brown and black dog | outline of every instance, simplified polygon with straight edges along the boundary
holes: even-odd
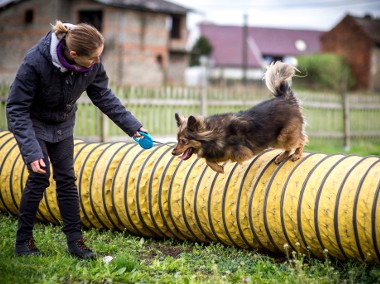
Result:
[[[171,153],[183,160],[189,159],[194,152],[201,158],[205,158],[207,165],[217,172],[223,173],[225,168],[217,163],[229,161],[240,163],[253,157],[268,148],[279,148],[285,150],[274,160],[277,165],[289,156],[294,149],[291,160],[296,161],[302,157],[303,149],[308,140],[307,136],[304,131],[305,122],[298,101],[290,87],[288,82],[298,70],[292,66],[278,61],[269,66],[265,74],[266,85],[275,98],[263,102],[247,110],[236,113],[219,114],[206,117],[196,116],[183,117],[176,113],[175,117],[179,129],[177,135],[178,142]]]

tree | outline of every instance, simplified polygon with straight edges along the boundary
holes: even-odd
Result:
[[[350,69],[345,59],[341,56],[329,53],[324,53],[322,54],[315,54],[302,56],[298,57],[298,64],[297,68],[302,72],[301,78],[294,77],[294,81],[298,84],[317,89],[323,89],[337,92],[341,91],[343,79],[347,85],[348,90],[354,85],[354,79],[350,71]]]
[[[212,53],[213,48],[211,44],[207,38],[203,36],[200,36],[192,48],[190,56],[190,61],[189,65],[192,66],[197,66],[201,65],[199,60],[201,56],[208,56]]]

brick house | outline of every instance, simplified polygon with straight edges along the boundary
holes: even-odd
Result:
[[[50,24],[58,20],[74,23],[85,22],[93,25],[99,29],[105,38],[105,47],[102,58],[111,82],[121,85],[131,84],[138,85],[177,84],[183,83],[185,70],[188,62],[186,47],[188,32],[186,28],[186,19],[189,9],[163,0],[26,0],[0,0],[0,82],[11,82],[19,65],[22,61],[25,52],[50,30]]]
[[[208,74],[209,78],[219,81],[229,81],[242,80],[244,71],[247,80],[261,80],[266,65],[275,60],[280,60],[291,63],[295,63],[295,58],[300,55],[306,55],[320,52],[320,37],[324,32],[317,30],[293,29],[258,27],[220,25],[205,23],[199,25],[200,36],[205,36],[214,48],[210,56],[211,64]]]
[[[356,82],[355,89],[365,89],[371,91],[380,91],[380,19],[367,16],[362,18],[352,16],[348,14],[333,28],[321,36],[321,48],[323,52],[329,52],[341,55],[345,57],[350,67]]]

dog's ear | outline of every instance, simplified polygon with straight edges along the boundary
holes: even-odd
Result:
[[[183,123],[185,119],[182,115],[181,117],[178,113],[175,113],[175,117],[177,124],[178,127],[180,127]]]
[[[187,123],[187,127],[190,131],[194,132],[198,132],[199,131],[201,127],[201,123],[200,119],[192,115],[191,114],[188,118]]]

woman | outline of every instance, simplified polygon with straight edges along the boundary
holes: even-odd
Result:
[[[29,174],[25,189],[23,191],[18,214],[18,226],[14,252],[18,255],[38,255],[42,254],[35,245],[33,234],[33,228],[37,210],[45,189],[49,186],[50,168],[51,163],[56,187],[57,199],[63,223],[63,231],[66,235],[69,253],[80,258],[92,258],[96,255],[85,244],[82,236],[80,218],[79,201],[74,170],[73,152],[74,146],[73,131],[75,120],[76,102],[85,90],[92,102],[115,123],[130,136],[141,137],[138,131],[146,132],[141,123],[125,108],[108,87],[108,77],[100,59],[104,46],[104,39],[100,32],[90,25],[85,24],[71,25],[57,21],[52,30],[27,52],[23,62],[19,68],[10,90],[7,105],[7,115],[9,130],[14,134],[24,161],[27,166]]]

